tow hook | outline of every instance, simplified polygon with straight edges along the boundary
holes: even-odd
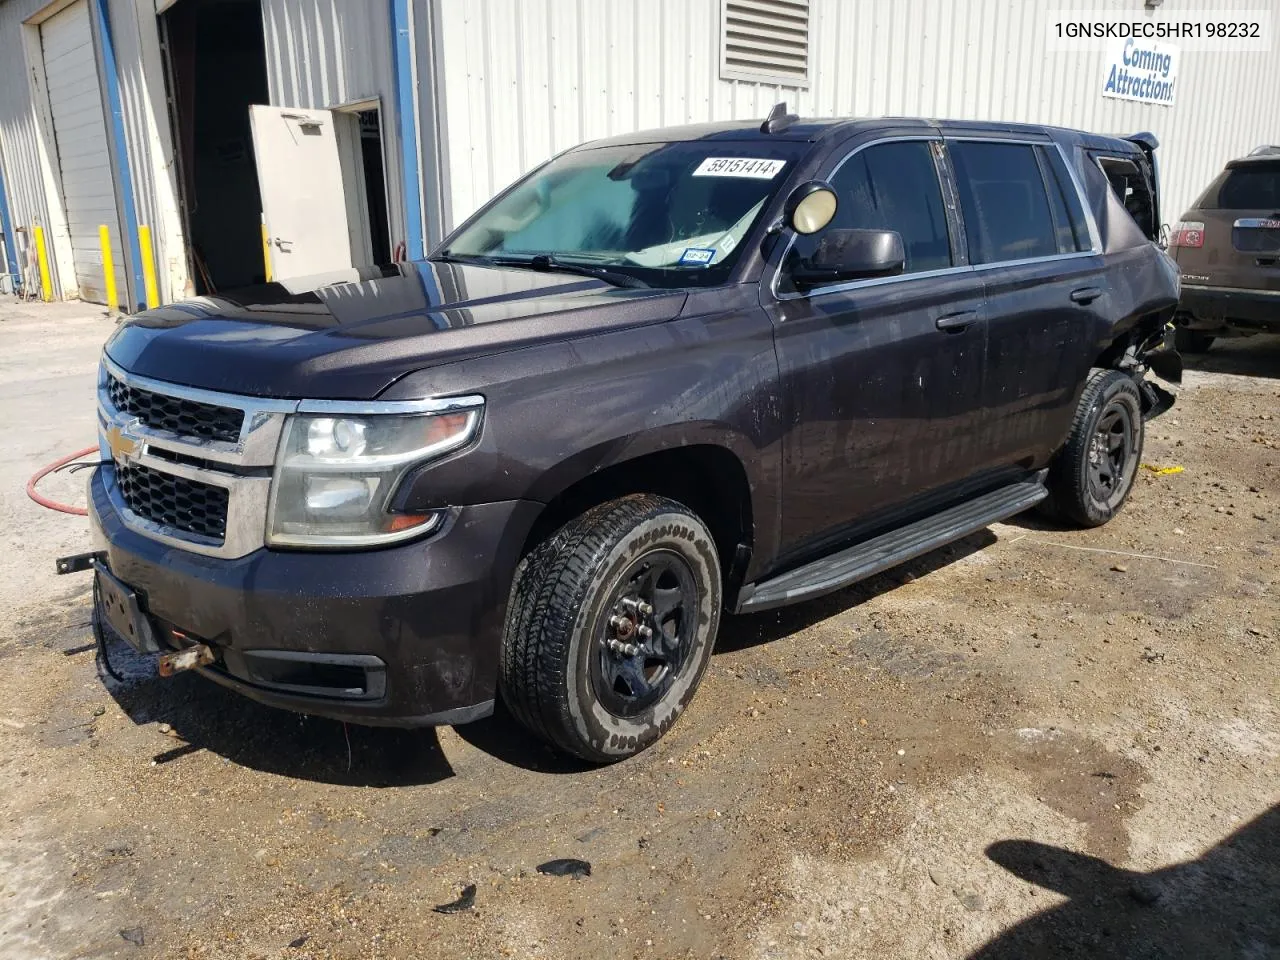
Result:
[[[214,651],[206,644],[196,644],[180,651],[163,654],[158,659],[158,673],[163,677],[170,677],[177,673],[212,664],[215,659]]]

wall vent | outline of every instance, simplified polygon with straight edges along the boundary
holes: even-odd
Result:
[[[720,77],[724,79],[749,81],[795,87],[807,87],[809,78],[809,0],[722,0],[721,47]]]

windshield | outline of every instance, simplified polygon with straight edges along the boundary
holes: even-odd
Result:
[[[790,164],[804,152],[807,143],[755,141],[734,142],[694,141],[577,149],[550,162],[478,214],[436,257],[511,262],[539,258],[539,267],[585,265],[634,277],[651,286],[687,286],[723,282],[741,252],[743,241],[782,182]]]

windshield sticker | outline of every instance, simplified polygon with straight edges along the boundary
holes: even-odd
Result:
[[[693,176],[711,176],[740,177],[762,179],[773,179],[783,168],[787,161],[774,159],[730,158],[707,157],[693,172]]]
[[[712,248],[687,248],[680,257],[678,263],[684,265],[709,265],[714,258],[717,251]]]

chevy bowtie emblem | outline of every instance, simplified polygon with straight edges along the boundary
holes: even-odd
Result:
[[[134,456],[139,450],[141,445],[139,441],[126,433],[117,425],[113,424],[105,433],[105,438],[113,459],[117,462],[122,462]]]

